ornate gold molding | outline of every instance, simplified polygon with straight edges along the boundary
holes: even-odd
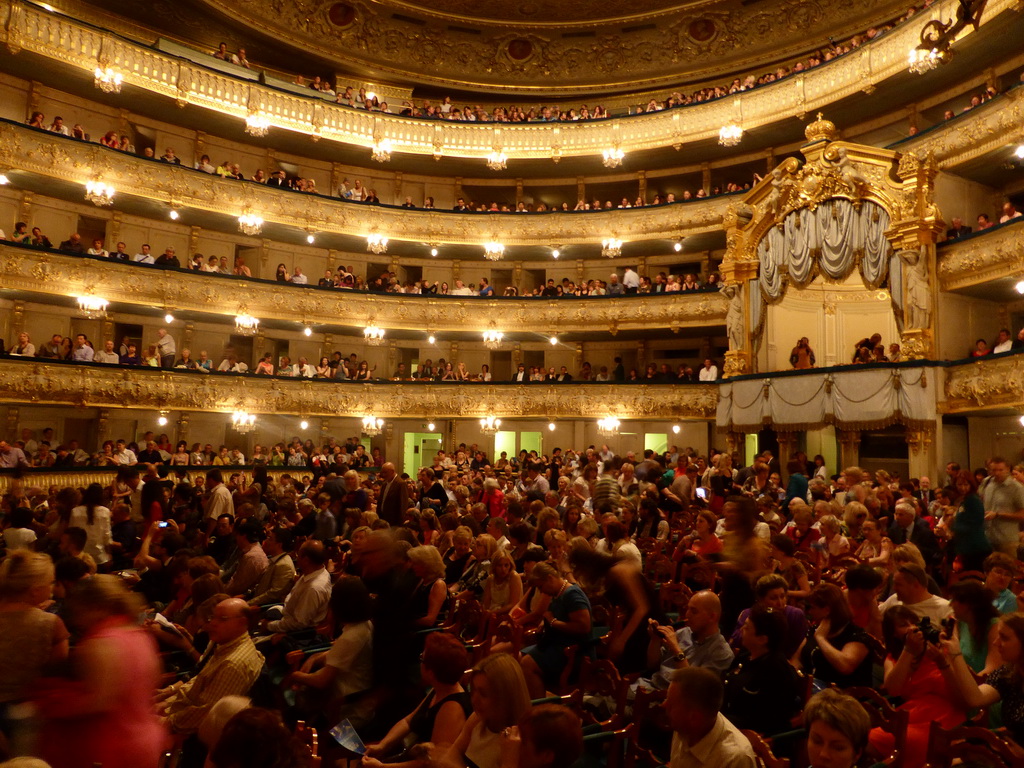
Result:
[[[449,418],[476,419],[491,414],[504,418],[576,419],[610,413],[621,419],[713,420],[719,396],[716,384],[674,385],[638,385],[608,384],[562,385],[367,383],[205,374],[147,368],[123,368],[8,359],[0,361],[0,402],[22,405],[61,405],[77,407],[132,408],[231,413],[237,409],[257,414],[292,414],[309,418],[360,417],[370,414],[387,419]]]
[[[185,312],[192,311],[231,317],[243,311],[259,318],[339,326],[362,327],[371,322],[383,328],[413,330],[455,328],[462,332],[494,329],[534,331],[547,335],[555,328],[561,333],[662,328],[707,327],[724,323],[725,302],[719,293],[689,293],[617,299],[574,299],[445,297],[414,297],[283,285],[275,282],[218,277],[192,271],[171,271],[121,262],[56,254],[8,244],[0,246],[0,274],[4,288],[46,295],[76,296],[95,293],[110,301]]]
[[[222,178],[178,166],[151,161],[94,144],[85,143],[7,123],[0,123],[0,165],[58,179],[82,184],[97,177],[114,186],[118,195],[131,195],[172,205],[237,217],[248,210],[259,215],[267,222],[325,232],[363,237],[370,233],[381,233],[394,240],[415,242],[481,245],[494,239],[508,246],[591,243],[610,236],[625,240],[676,238],[719,230],[730,198],[723,197],[670,205],[582,213],[514,214],[472,214],[370,206]]]
[[[938,251],[938,272],[941,289],[945,291],[960,289],[1013,275],[1024,276],[1024,224],[1015,223],[992,230],[963,241],[955,241],[941,247]]]
[[[1014,355],[1008,357],[983,360],[950,367],[945,370],[945,402],[939,405],[942,413],[954,413],[1024,406],[1024,355]]]
[[[344,108],[328,101],[246,81],[189,62],[42,9],[10,0],[10,19],[2,37],[11,51],[24,49],[91,73],[100,59],[123,74],[125,84],[174,99],[179,105],[191,104],[244,120],[253,111],[268,119],[273,130],[292,130],[369,149],[376,139],[388,138],[396,152],[483,159],[498,146],[512,159],[599,155],[613,145],[627,152],[716,138],[721,126],[739,120],[747,130],[827,106],[906,71],[906,53],[915,44],[923,17],[948,16],[958,0],[943,0],[881,38],[833,62],[761,88],[687,108],[653,113],[628,119],[574,123],[484,124],[412,120]],[[447,56],[433,44],[450,34],[432,35],[421,43],[367,32],[345,49],[355,55],[370,46],[390,45],[403,57],[414,54],[457,63],[460,71],[496,71],[493,51],[478,67],[466,59],[464,47]],[[588,71],[590,63],[614,61],[614,70],[639,57],[638,51],[662,50],[661,46],[644,43],[635,52],[602,40],[590,51],[579,49],[577,58],[563,57],[567,67]],[[986,20],[1013,6],[1015,0],[991,0]],[[533,67],[499,74],[498,83],[524,80]],[[325,12],[279,34],[325,22]],[[278,4],[274,7],[303,14],[310,4]],[[550,66],[535,70],[542,82],[550,82]],[[615,89],[655,85],[631,79]],[[725,36],[718,41],[740,49],[743,44]],[[716,56],[707,50],[687,54],[688,58]],[[311,40],[303,35],[301,45],[308,46]],[[516,86],[521,93],[530,91],[527,86]]]

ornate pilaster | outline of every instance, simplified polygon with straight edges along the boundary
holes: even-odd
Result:
[[[578,285],[584,282],[584,260],[576,260],[576,281],[577,285]]]
[[[512,285],[518,289],[522,289],[521,283],[523,271],[523,265],[521,261],[513,261],[512,281]]]
[[[918,430],[906,430],[905,439],[909,449],[909,468],[910,476],[915,477],[926,476],[934,470],[938,463],[938,458],[935,442],[935,426],[931,426]]]
[[[18,335],[24,331],[25,321],[25,303],[20,300],[15,300],[12,307],[11,326],[11,334],[16,344]]]
[[[861,432],[858,430],[837,430],[837,437],[840,449],[839,454],[839,461],[840,469],[852,466],[856,466],[859,462],[859,446],[861,438]]]
[[[30,191],[24,191],[21,196],[21,199],[19,207],[19,213],[18,217],[20,221],[28,222],[32,220],[31,214],[34,197],[34,193]]]
[[[19,438],[20,407],[13,405],[7,408],[6,421],[4,432],[4,439],[11,442]]]
[[[108,339],[114,340],[115,344],[120,342],[114,337],[115,323],[115,318],[108,314],[101,319],[100,328],[100,338],[96,341],[97,345],[101,345]]]
[[[176,432],[175,441],[184,441],[188,442],[189,436],[189,414],[186,412],[181,412],[176,422]]]
[[[189,237],[188,256],[189,258],[197,252],[198,248],[198,243],[199,237],[202,231],[201,227],[195,226],[191,226],[189,232]]]
[[[101,408],[98,412],[96,421],[97,429],[97,444],[101,445],[110,438],[109,409]]]
[[[646,201],[647,187],[647,176],[645,170],[640,170],[637,175],[638,177],[638,196]]]
[[[463,177],[454,177],[454,196],[456,200],[464,197],[464,193],[462,184],[463,182]]]
[[[646,366],[647,348],[648,346],[646,341],[642,339],[636,343],[636,361],[635,366],[639,372],[643,372]]]
[[[517,370],[519,365],[521,364],[523,360],[522,347],[520,343],[516,343],[513,348],[512,355],[512,365],[514,370]]]
[[[195,325],[191,322],[187,322],[184,328],[182,338],[182,347],[191,349],[195,335]],[[193,357],[198,358],[198,354]]]
[[[585,181],[583,176],[577,176],[577,200],[586,200],[585,193],[586,195],[586,190]]]
[[[319,351],[318,358],[326,356],[330,357],[334,350],[333,347],[333,334],[329,333],[325,333],[322,338],[322,342]],[[319,358],[318,363],[319,365]]]
[[[523,193],[524,183],[522,178],[516,178],[516,186],[515,201],[516,205],[523,201]]]
[[[116,243],[120,241],[121,237],[121,229],[123,222],[123,214],[119,211],[113,211],[107,225],[106,234],[106,242],[112,252],[116,246]],[[195,252],[193,248],[189,255]]]
[[[194,160],[197,161],[205,154],[205,145],[206,133],[202,131],[196,131],[194,137],[193,144]]]
[[[584,355],[584,348],[582,343],[577,343],[575,346],[574,362],[575,370],[579,371],[582,366]]]
[[[392,191],[393,196],[392,200],[393,204],[398,205],[403,201],[404,195],[402,194],[403,188],[403,173],[400,171],[396,171],[393,178]]]
[[[394,426],[392,421],[386,421],[384,428],[383,440],[384,442],[383,452],[386,461],[394,461],[398,455],[398,449],[395,434]]]
[[[457,279],[461,279],[461,260],[453,260],[452,265],[452,282],[454,288],[454,281]]]
[[[330,194],[334,195],[339,192],[341,182],[345,178],[343,166],[336,162],[332,162],[331,169]]]
[[[776,436],[777,438],[779,450],[779,460],[780,468],[785,477],[788,478],[788,473],[785,468],[788,462],[793,455],[797,444],[797,434],[792,432],[778,432]]]
[[[702,178],[702,187],[706,192],[710,194],[711,186],[711,167],[709,162],[705,162],[701,164]]]

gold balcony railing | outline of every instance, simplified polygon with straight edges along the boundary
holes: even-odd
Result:
[[[96,257],[80,257],[6,243],[0,245],[0,278],[5,289],[50,296],[55,295],[71,297],[94,294],[111,302],[224,315],[226,319],[241,313],[253,315],[262,320],[281,320],[322,325],[363,327],[370,321],[383,328],[417,330],[455,328],[465,333],[492,329],[533,330],[540,334],[662,328],[677,329],[723,325],[727,301],[717,292],[659,294],[651,296],[572,298],[503,298],[412,296],[317,288],[182,270],[172,270]]]
[[[945,401],[939,408],[944,413],[959,413],[986,410],[1014,408],[1019,409],[1024,405],[1024,354],[1014,354],[1005,356],[988,357],[949,366],[945,371]]]
[[[1009,276],[1017,276],[1024,280],[1024,219],[1020,219],[959,241],[943,245],[938,252],[938,273],[941,289],[946,291],[966,288]]]
[[[420,120],[355,110],[320,99],[260,84],[149,48],[33,4],[8,0],[6,25],[0,29],[0,38],[11,51],[27,50],[91,73],[101,63],[121,74],[125,83],[175,100],[181,105],[190,104],[245,120],[255,114],[269,121],[270,129],[291,130],[334,141],[370,148],[377,141],[389,139],[395,152],[483,159],[497,148],[511,158],[557,159],[574,156],[600,156],[605,149],[619,147],[626,153],[717,138],[720,127],[735,122],[748,130],[823,108],[861,91],[870,91],[877,83],[906,71],[908,51],[918,44],[920,29],[928,20],[955,16],[958,0],[941,0],[879,39],[837,60],[773,84],[711,102],[629,118],[573,123],[488,124]],[[1014,5],[1017,0],[990,0],[984,18],[986,23]]]
[[[720,230],[723,218],[734,198],[726,196],[669,205],[577,213],[561,212],[534,214],[457,214],[452,212],[363,205],[329,197],[299,193],[250,182],[229,179],[128,154],[99,145],[56,135],[7,121],[0,121],[0,166],[36,174],[44,177],[83,184],[98,178],[115,187],[118,195],[130,195],[167,204],[235,217],[247,212],[257,214],[266,222],[321,232],[363,237],[375,232],[394,240],[421,243],[481,245],[494,239],[508,246],[596,243],[609,236],[622,240],[672,239]]]
[[[369,414],[386,419],[478,419],[492,414],[504,419],[526,418],[559,419],[597,418],[596,414],[613,414],[620,419],[713,420],[718,401],[717,384],[662,384],[596,383],[548,384],[341,382],[331,380],[295,379],[239,374],[202,373],[142,367],[107,366],[100,364],[45,361],[33,358],[0,358],[0,403],[24,405],[62,405],[79,407],[124,408],[230,414],[239,410],[258,415],[295,415],[310,418],[362,417]]]

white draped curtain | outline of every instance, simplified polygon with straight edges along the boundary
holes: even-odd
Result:
[[[873,288],[883,285],[889,276],[895,254],[885,235],[890,223],[889,215],[880,205],[866,200],[858,205],[841,197],[822,202],[813,210],[807,208],[794,211],[785,217],[781,227],[774,227],[762,238],[757,248],[761,292],[768,302],[779,300],[790,282],[799,288],[810,283],[819,272],[832,279],[843,279],[858,265],[866,284]]]
[[[826,371],[769,378],[753,377],[728,381],[720,385],[716,424],[725,430],[752,433],[767,426],[782,431],[802,431],[832,425],[842,429],[875,429],[898,423],[914,428],[936,424],[935,397],[927,388],[937,386],[937,376],[927,367],[873,368],[865,369],[854,367],[844,371]]]

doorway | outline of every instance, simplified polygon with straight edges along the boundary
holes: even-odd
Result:
[[[435,433],[427,432],[417,433],[405,433],[403,454],[402,471],[412,477],[416,477],[420,469],[425,466],[432,466],[434,458],[442,447],[442,436]]]

